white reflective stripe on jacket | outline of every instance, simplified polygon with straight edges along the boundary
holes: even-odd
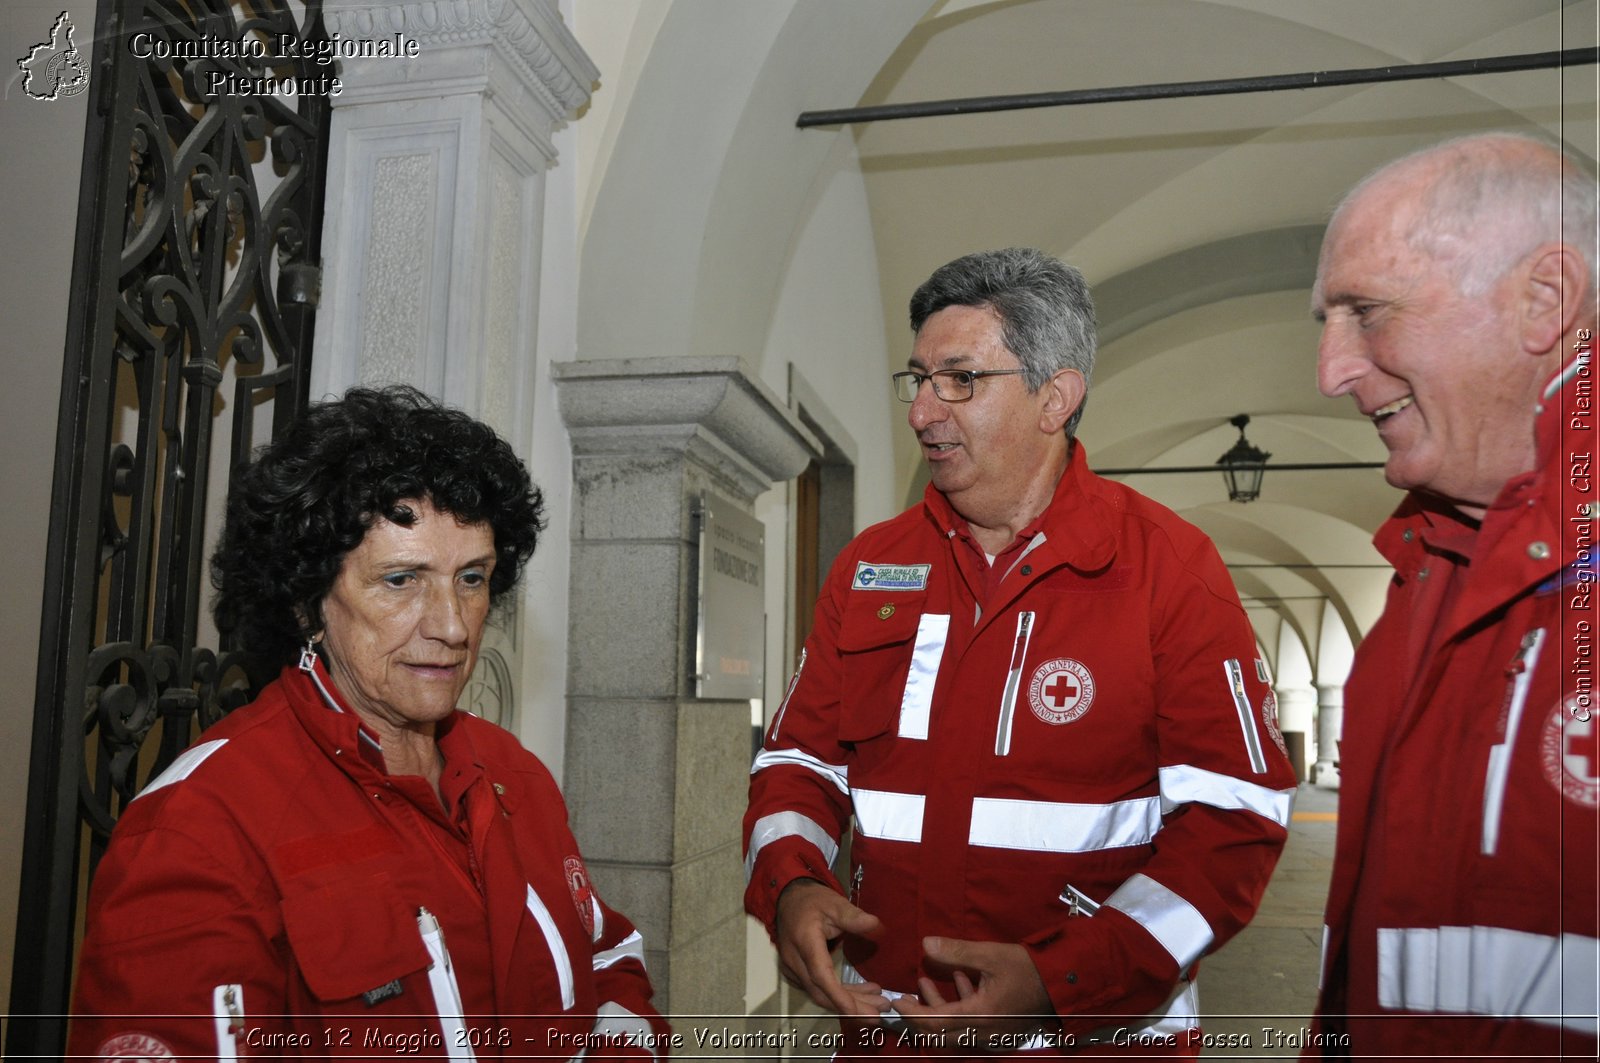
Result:
[[[1381,1007],[1407,1011],[1519,1018],[1542,1025],[1560,1026],[1593,1037],[1596,1033],[1597,996],[1600,940],[1566,933],[1558,937],[1491,926],[1448,926],[1433,928],[1379,928],[1378,933],[1378,996]]]

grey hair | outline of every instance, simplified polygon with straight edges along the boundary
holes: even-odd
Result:
[[[1597,199],[1600,195],[1595,178],[1558,145],[1542,138],[1514,133],[1484,133],[1454,139],[1411,153],[1380,168],[1357,184],[1336,209],[1333,221],[1368,188],[1401,176],[1416,175],[1428,182],[1420,195],[1418,215],[1406,241],[1415,250],[1448,265],[1463,296],[1482,296],[1520,260],[1556,236],[1583,256],[1589,277],[1584,298],[1592,303],[1596,290],[1597,242]]]
[[[952,305],[992,309],[1001,318],[1003,342],[1021,363],[1025,385],[1034,393],[1062,369],[1076,369],[1083,377],[1086,392],[1092,373],[1097,342],[1093,302],[1081,272],[1036,248],[1012,248],[968,254],[939,268],[916,290],[910,301],[910,325],[918,333],[930,316]],[[1086,405],[1086,396],[1065,424],[1065,435],[1072,440]]]

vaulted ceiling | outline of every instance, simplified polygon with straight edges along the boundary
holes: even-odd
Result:
[[[1406,151],[1453,135],[1508,127],[1563,137],[1592,167],[1596,141],[1595,66],[1445,79],[875,122],[853,127],[871,204],[892,363],[905,358],[905,296],[937,265],[977,247],[1040,245],[1083,269],[1097,294],[1102,345],[1081,435],[1095,468],[1211,465],[1238,437],[1228,418],[1249,413],[1248,437],[1280,463],[1382,462],[1385,449],[1349,400],[1325,400],[1314,384],[1317,329],[1307,311],[1323,223],[1342,192],[1372,168]],[[1418,63],[1594,46],[1596,4],[1541,0],[949,0],[918,23],[851,106]],[[1270,465],[1259,502],[1229,503],[1220,474],[1141,474],[1127,479],[1207,531],[1219,545],[1269,652],[1283,623],[1302,635],[1315,662],[1327,620],[1355,640],[1375,620],[1389,575],[1369,536],[1399,499],[1379,470],[1273,472]],[[900,435],[898,459],[911,495],[925,482],[909,435]]]
[[[1596,0],[612,0],[574,5],[578,32],[607,74],[579,131],[581,277],[579,357],[734,355],[754,360],[770,383],[802,370],[869,455],[857,485],[886,515],[920,495],[925,473],[886,381],[909,353],[905,300],[936,266],[973,249],[1036,245],[1082,268],[1096,292],[1102,348],[1080,434],[1095,468],[1209,466],[1238,438],[1228,419],[1249,413],[1248,437],[1278,464],[1382,462],[1385,450],[1350,401],[1323,399],[1315,385],[1316,330],[1307,305],[1324,223],[1341,194],[1369,170],[1413,148],[1476,130],[1517,129],[1559,138],[1592,168],[1597,149],[1596,66],[1341,87],[937,117],[796,130],[803,110],[1380,66],[1594,47]],[[1211,534],[1230,566],[1269,657],[1290,634],[1330,684],[1380,610],[1389,573],[1369,539],[1400,498],[1378,470],[1274,472],[1270,463],[1259,501],[1229,503],[1220,474],[1138,474],[1128,480]]]

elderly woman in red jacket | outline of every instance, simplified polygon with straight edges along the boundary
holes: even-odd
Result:
[[[211,728],[126,809],[96,875],[80,966],[71,1043],[73,1054],[96,1059],[261,1056],[485,1058],[659,1053],[670,1035],[653,1008],[640,935],[592,889],[557,787],[545,767],[507,732],[455,708],[476,661],[490,607],[511,592],[542,528],[540,494],[509,447],[489,428],[408,388],[351,391],[342,400],[314,406],[244,472],[232,494],[213,570],[218,628],[283,670],[255,701]]]

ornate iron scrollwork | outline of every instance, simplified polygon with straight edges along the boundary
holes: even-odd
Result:
[[[101,0],[90,84],[98,103],[88,130],[83,195],[94,207],[81,213],[59,426],[18,930],[14,958],[8,1054],[49,1056],[63,1048],[80,877],[91,870],[121,809],[205,727],[245,701],[268,679],[242,646],[214,650],[202,613],[208,526],[215,526],[225,480],[267,430],[277,432],[306,401],[311,334],[320,279],[319,243],[329,106],[326,97],[215,94],[218,77],[318,79],[315,59],[284,57],[281,40],[322,41],[321,0],[307,0],[299,22],[286,0]],[[206,42],[261,42],[222,58]]]

